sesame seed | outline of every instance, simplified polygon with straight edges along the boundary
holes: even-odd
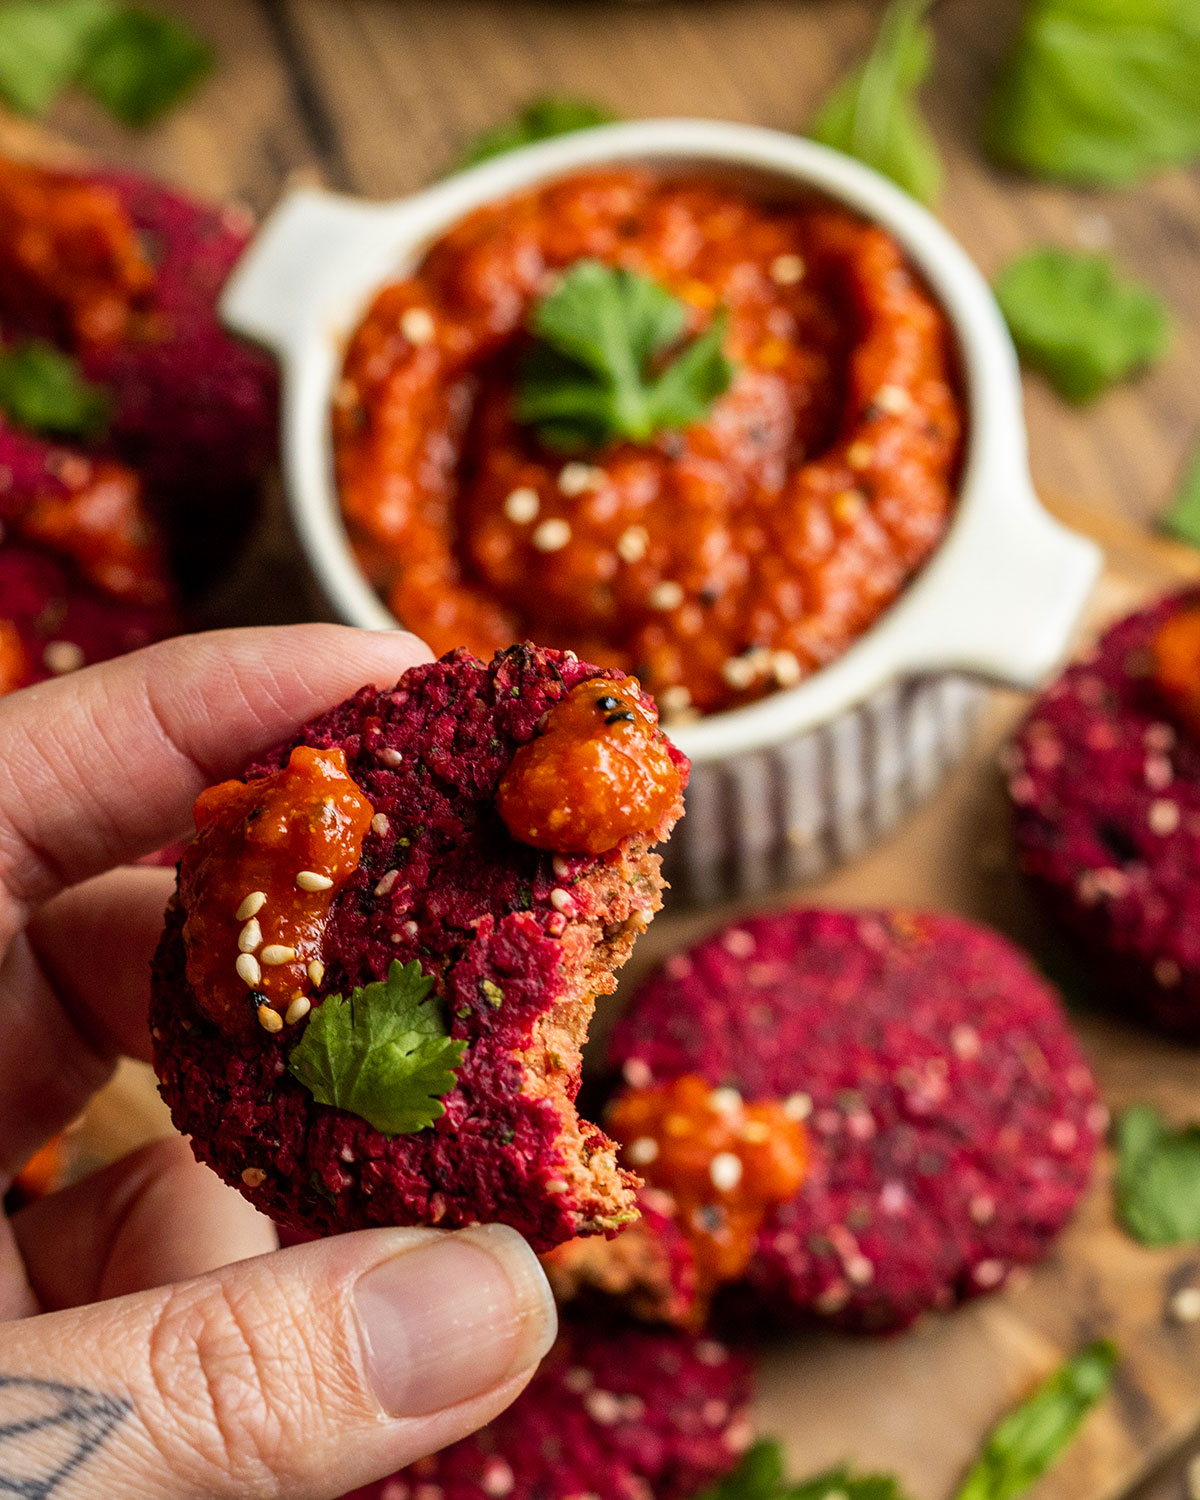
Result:
[[[503,511],[506,518],[515,524],[523,525],[531,523],[539,513],[540,499],[537,491],[530,487],[523,486],[515,489],[509,493],[503,503]]]
[[[591,465],[579,462],[569,462],[560,471],[556,482],[562,494],[571,497],[578,496],[598,487],[604,478],[603,471]]]
[[[574,904],[571,894],[563,888],[555,888],[550,891],[549,899],[553,907],[557,910],[566,912],[573,908]]]
[[[715,1155],[710,1165],[709,1176],[717,1190],[723,1192],[731,1192],[739,1185],[743,1174],[743,1165],[740,1158],[732,1152],[720,1152]]]
[[[390,824],[387,815],[382,813],[376,813],[371,820],[370,828],[372,833],[379,837],[386,837],[390,829]]]
[[[402,929],[402,933],[408,940],[413,940],[419,935],[419,927],[417,923],[410,919],[403,924]]]
[[[790,1119],[800,1122],[804,1121],[812,1114],[813,1102],[808,1094],[798,1092],[790,1095],[784,1101],[783,1108],[785,1115]]]
[[[994,1199],[988,1195],[980,1194],[971,1198],[968,1205],[968,1211],[971,1218],[976,1224],[982,1226],[988,1224],[994,1219],[996,1211],[996,1204]]]
[[[995,1259],[985,1259],[974,1268],[973,1278],[977,1285],[984,1289],[989,1289],[997,1286],[1003,1281],[1006,1269],[1002,1261]]]
[[[658,1158],[659,1152],[658,1142],[652,1137],[643,1136],[637,1138],[629,1144],[625,1152],[626,1159],[634,1166],[643,1166],[648,1165]]]
[[[302,870],[295,876],[295,883],[298,888],[307,892],[320,892],[330,889],[334,883],[330,877],[310,870]]]
[[[65,675],[80,669],[85,663],[85,657],[81,648],[74,642],[58,640],[49,642],[44,649],[42,657],[46,669],[54,675]]]
[[[860,440],[849,444],[846,455],[848,464],[854,469],[864,469],[870,466],[874,456],[874,449],[870,444]]]
[[[862,1255],[854,1255],[845,1264],[846,1277],[852,1284],[858,1286],[865,1286],[873,1282],[875,1275],[875,1268],[872,1262],[866,1257]]]
[[[951,1046],[957,1057],[966,1061],[975,1059],[981,1051],[981,1041],[977,1030],[964,1022],[953,1026],[950,1036]]]
[[[778,285],[784,286],[795,285],[803,279],[806,269],[804,261],[799,255],[784,253],[776,256],[770,263],[769,272],[771,279]]]
[[[379,897],[388,895],[396,884],[399,874],[398,869],[393,869],[386,872],[381,878],[374,889],[374,896]]]
[[[312,1007],[310,998],[302,994],[297,994],[292,1000],[285,1014],[285,1023],[290,1026],[296,1024],[308,1014]]]
[[[560,855],[555,854],[552,860],[552,867],[554,875],[559,879],[564,879],[569,877],[570,873],[570,867],[569,862]]]
[[[238,938],[238,948],[240,953],[254,953],[262,943],[263,938],[260,924],[257,919],[252,917],[243,925]]]
[[[296,948],[282,944],[271,944],[263,948],[261,954],[262,962],[269,966],[278,966],[289,963],[297,958]]]
[[[632,1088],[641,1089],[648,1087],[653,1081],[652,1071],[647,1063],[643,1059],[637,1058],[631,1058],[622,1065],[622,1075],[626,1083]]]
[[[658,696],[659,705],[665,714],[671,715],[681,713],[688,709],[691,705],[692,701],[690,690],[682,684],[675,684],[664,689]]]
[[[748,958],[756,951],[756,941],[751,933],[742,928],[732,927],[725,931],[720,940],[726,951],[738,958]]]
[[[359,397],[358,389],[355,383],[348,379],[344,379],[339,382],[334,394],[333,405],[342,412],[351,410],[357,405]]]
[[[770,1127],[764,1121],[750,1120],[743,1125],[740,1132],[740,1138],[750,1144],[758,1145],[764,1144],[770,1139],[771,1133]]]
[[[721,673],[726,684],[736,690],[743,690],[751,686],[759,674],[755,661],[746,656],[728,657],[722,664]]]
[[[249,988],[257,988],[261,982],[261,967],[258,960],[252,953],[240,953],[236,961],[236,973]]]
[[[265,893],[261,891],[253,891],[245,897],[235,913],[235,920],[244,921],[256,915],[266,903],[267,898]]]
[[[257,1015],[259,1022],[263,1029],[270,1033],[275,1034],[282,1030],[284,1022],[282,1016],[268,1004],[258,1006]]]
[[[912,403],[910,395],[903,387],[892,384],[885,384],[878,389],[875,395],[873,404],[881,410],[891,415],[901,415],[910,410]]]
[[[798,657],[792,651],[780,650],[771,653],[771,669],[777,683],[784,687],[794,686],[801,680],[802,668]]]
[[[669,611],[678,608],[683,602],[684,592],[680,584],[673,580],[662,580],[651,588],[647,597],[648,606],[657,611]]]
[[[266,1174],[262,1169],[254,1167],[247,1167],[241,1174],[242,1181],[250,1188],[255,1189],[261,1186],[266,1181]]]
[[[835,519],[844,523],[848,523],[856,519],[865,510],[865,500],[861,493],[855,490],[849,489],[841,492],[834,497],[831,507]]]
[[[377,753],[377,757],[382,764],[390,768],[395,768],[402,764],[403,758],[402,753],[392,747],[383,747]]]
[[[584,1396],[583,1403],[586,1411],[593,1421],[602,1426],[613,1425],[619,1421],[621,1416],[621,1405],[617,1397],[612,1393],[594,1388]]]
[[[512,1493],[515,1486],[515,1476],[511,1466],[506,1460],[498,1456],[494,1456],[488,1460],[480,1481],[480,1488],[493,1500],[501,1500]]]
[[[1160,798],[1151,802],[1147,814],[1148,825],[1154,834],[1165,837],[1176,831],[1181,819],[1181,812],[1178,804],[1170,799]]]
[[[400,321],[401,332],[412,344],[421,345],[432,342],[436,333],[436,326],[432,315],[429,310],[423,307],[411,307],[402,314]]]
[[[568,1191],[569,1185],[563,1178],[549,1178],[545,1184],[545,1192],[555,1195],[560,1195],[564,1194]]]
[[[1174,1294],[1169,1303],[1169,1311],[1173,1320],[1180,1323],[1191,1323],[1200,1321],[1200,1287],[1189,1286],[1181,1289]]]
[[[552,517],[540,522],[533,532],[531,539],[533,546],[538,550],[545,553],[555,552],[565,547],[571,539],[571,526],[564,518]]]
[[[741,1094],[736,1088],[727,1086],[713,1089],[708,1096],[708,1105],[714,1110],[723,1114],[737,1113],[742,1109],[743,1101]]]
[[[632,565],[642,560],[648,551],[649,543],[649,534],[646,528],[640,525],[631,525],[624,530],[618,538],[616,544],[616,551],[622,561]]]

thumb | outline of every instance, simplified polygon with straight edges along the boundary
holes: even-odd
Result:
[[[529,1246],[511,1229],[486,1225],[452,1234],[431,1230],[371,1230],[277,1252],[192,1281],[0,1326],[0,1492],[52,1496],[69,1476],[71,1496],[161,1500],[329,1500],[392,1472],[486,1423],[518,1394],[554,1338],[555,1311],[544,1276]]]

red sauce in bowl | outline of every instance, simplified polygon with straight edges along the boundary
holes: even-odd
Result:
[[[440,652],[465,645],[482,656],[525,636],[638,676],[659,698],[667,719],[717,710],[793,684],[839,655],[892,601],[941,538],[953,507],[963,430],[950,325],[890,234],[822,198],[766,202],[710,177],[671,178],[640,168],[578,174],[474,212],[434,245],[411,276],[381,290],[350,342],[333,412],[338,483],[356,552],[396,615]],[[513,387],[531,309],[557,273],[584,257],[633,268],[684,301],[695,333],[724,307],[736,377],[702,423],[566,461],[513,418]]]

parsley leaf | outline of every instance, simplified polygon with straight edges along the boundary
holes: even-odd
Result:
[[[995,292],[1019,352],[1028,365],[1043,372],[1058,392],[1071,402],[1084,403],[1093,399],[1108,386],[1163,356],[1170,339],[1170,320],[1163,302],[1150,288],[1136,282],[1120,280],[1109,258],[1046,247],[1035,249],[1010,264],[995,281]]]
[[[1015,1500],[1046,1471],[1074,1434],[1086,1415],[1108,1390],[1117,1355],[1111,1343],[1097,1341],[1068,1361],[995,1427],[956,1495],[954,1500]]]
[[[110,401],[105,391],[81,377],[76,361],[46,342],[32,340],[0,351],[0,411],[18,426],[37,434],[94,438],[103,434],[110,414]]]
[[[565,451],[601,446],[620,438],[644,443],[662,429],[684,428],[701,419],[732,381],[733,366],[722,351],[727,321],[719,311],[707,329],[665,365],[657,363],[683,334],[687,316],[685,306],[654,281],[631,270],[584,259],[573,265],[533,312],[532,328],[539,341],[526,361],[518,384],[515,409],[518,421],[537,426],[543,442]]]
[[[1123,185],[1148,171],[1189,162],[1200,154],[1200,10],[1194,0],[1027,0],[1024,25],[991,99],[986,135],[989,148],[999,160],[1033,173],[1085,184]]]
[[[1160,1246],[1200,1240],[1200,1126],[1192,1125],[1173,1131],[1153,1107],[1141,1106],[1127,1110],[1119,1119],[1115,1132],[1118,1160],[1115,1183],[1118,1218],[1129,1234],[1145,1245]]]
[[[146,128],[170,109],[211,70],[214,60],[213,48],[177,21],[135,7],[121,10],[100,30],[87,54],[80,75],[80,84],[120,122],[136,128]]]
[[[895,1477],[885,1475],[856,1475],[845,1465],[836,1466],[808,1480],[794,1484],[785,1480],[782,1451],[778,1441],[766,1439],[757,1442],[747,1451],[737,1468],[715,1485],[704,1491],[696,1500],[907,1500]]]
[[[178,21],[109,0],[12,0],[0,6],[0,97],[24,113],[43,114],[67,86],[79,82],[121,122],[138,127],[150,124],[182,97],[212,66],[213,50]]]
[[[1200,449],[1197,449],[1187,465],[1177,496],[1161,522],[1164,529],[1178,539],[1200,549]]]
[[[386,1136],[409,1134],[425,1129],[445,1112],[440,1098],[455,1085],[455,1070],[461,1062],[467,1043],[449,1038],[439,1002],[428,998],[433,982],[415,961],[404,965],[394,960],[386,980],[354,989],[348,1001],[339,995],[326,997],[312,1013],[303,1037],[289,1057],[289,1070],[317,1101],[360,1116]]]
[[[496,126],[478,135],[460,155],[455,167],[461,169],[529,144],[616,120],[617,115],[601,104],[568,95],[552,95],[533,99],[511,120]]]
[[[117,12],[113,0],[12,0],[0,7],[0,97],[15,109],[30,115],[42,114],[78,75],[97,35]]]
[[[822,105],[808,132],[813,139],[849,154],[887,176],[913,196],[927,203],[935,202],[941,189],[942,169],[939,151],[917,107],[916,96],[932,65],[934,40],[924,18],[932,0],[891,0],[867,59],[838,84]]]

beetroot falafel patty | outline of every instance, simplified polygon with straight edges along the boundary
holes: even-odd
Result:
[[[1200,715],[1191,701],[1200,698],[1200,591],[1168,597],[1112,626],[1090,655],[1073,665],[1035,702],[1005,758],[1019,864],[1042,904],[1081,944],[1106,992],[1127,1012],[1188,1040],[1200,1040]]]
[[[321,1234],[375,1225],[509,1223],[542,1250],[577,1234],[611,1231],[634,1215],[635,1178],[617,1167],[613,1142],[575,1113],[582,1047],[596,994],[610,991],[635,939],[661,904],[660,858],[649,851],[678,818],[688,763],[659,732],[653,706],[631,679],[600,671],[566,654],[524,646],[499,653],[487,667],[464,651],[409,671],[393,690],[366,689],[311,723],[236,781],[203,793],[155,964],[152,1007],[156,1070],[177,1127],[192,1137],[196,1154],[280,1224]]]
[[[642,988],[614,1035],[610,1057],[625,1081],[605,1120],[661,1201],[672,1192],[671,1116],[657,1136],[630,1136],[631,1104],[701,1080],[714,1091],[714,1107],[731,1112],[744,1101],[778,1101],[809,1130],[810,1161],[800,1190],[764,1214],[741,1285],[772,1319],[822,1319],[863,1332],[902,1328],[929,1308],[942,1308],[1001,1285],[1012,1268],[1039,1260],[1083,1193],[1106,1118],[1091,1075],[1050,988],[1011,944],[990,930],[948,915],[795,910],[730,927],[666,963]],[[690,1236],[719,1235],[738,1204],[738,1163],[713,1157],[709,1199],[683,1226]]]
[[[747,1361],[713,1339],[697,1339],[673,1332],[564,1320],[558,1341],[523,1394],[489,1426],[383,1482],[355,1492],[344,1500],[479,1500],[580,1500],[589,1495],[609,1500],[687,1500],[734,1468],[752,1433],[745,1408],[750,1394],[750,1373]]]

